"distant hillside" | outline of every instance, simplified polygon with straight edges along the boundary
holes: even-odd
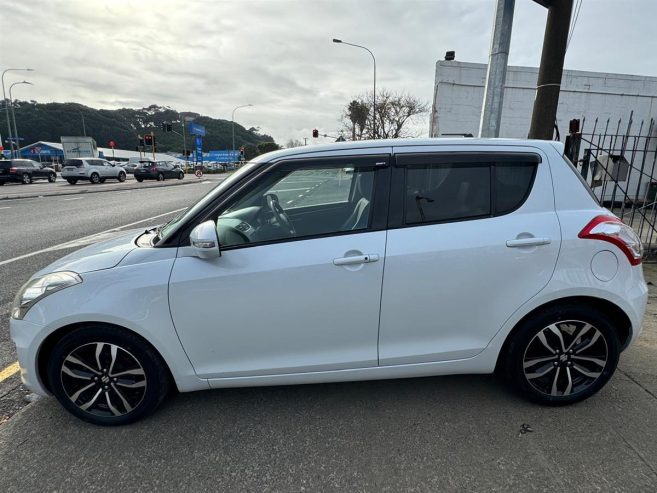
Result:
[[[133,150],[138,144],[137,134],[155,132],[158,152],[182,152],[183,146],[182,137],[173,133],[165,133],[160,130],[162,122],[173,123],[174,131],[181,132],[180,118],[187,116],[194,117],[194,122],[206,127],[207,134],[204,138],[204,151],[230,149],[232,144],[231,121],[216,119],[189,112],[179,113],[171,108],[154,105],[140,109],[123,108],[116,110],[95,109],[75,103],[51,103],[41,104],[34,101],[14,101],[18,133],[23,139],[20,145],[26,145],[39,140],[59,142],[61,136],[74,136],[83,135],[82,116],[86,127],[86,135],[94,138],[98,146],[107,147],[110,139],[116,141],[118,148]],[[250,144],[254,146],[263,142],[273,142],[273,138],[254,129],[247,129],[235,123],[235,139],[236,147]],[[0,124],[2,136],[6,138],[6,129],[3,119]],[[192,148],[192,138],[187,134],[187,147]]]

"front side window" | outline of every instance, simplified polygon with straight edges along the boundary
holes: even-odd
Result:
[[[311,237],[312,236],[363,230],[369,228],[374,185],[374,167],[317,165],[293,169],[277,168],[268,173],[252,188],[238,198],[219,214],[216,220],[220,245],[224,248],[246,244]]]

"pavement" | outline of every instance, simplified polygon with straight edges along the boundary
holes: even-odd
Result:
[[[192,174],[186,174],[184,179],[167,179],[161,182],[154,180],[146,180],[140,183],[136,181],[132,175],[128,173],[126,181],[122,183],[115,180],[108,180],[104,183],[98,184],[93,184],[87,181],[81,181],[73,185],[69,184],[58,172],[57,180],[51,184],[45,180],[39,180],[27,185],[16,183],[5,183],[0,189],[0,200],[42,197],[50,196],[73,195],[87,193],[122,191],[136,189],[188,185],[206,180],[215,181],[221,181],[227,175],[221,174],[206,174],[200,179]]]
[[[594,397],[572,407],[550,408],[529,403],[508,390],[492,376],[461,376],[317,385],[216,390],[170,396],[156,414],[134,425],[117,428],[101,428],[81,422],[68,414],[50,397],[27,404],[17,374],[0,381],[0,491],[523,491],[569,490],[578,491],[657,491],[657,264],[647,264],[643,267],[651,284],[648,311],[640,339],[621,356],[620,368],[606,387]],[[202,182],[194,187],[136,190],[0,202],[0,226],[11,234],[0,234],[0,372],[16,360],[8,336],[7,319],[13,294],[33,272],[72,250],[70,241],[139,221],[130,227],[144,227],[169,219],[178,209],[188,206],[215,185]],[[11,259],[40,250],[47,251],[15,260]],[[529,425],[533,432],[521,433],[523,425]]]

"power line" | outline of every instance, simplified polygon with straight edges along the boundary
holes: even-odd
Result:
[[[572,10],[576,13],[575,14],[572,24],[570,28],[567,40],[566,51],[567,51],[572,37],[574,33],[575,28],[579,15],[583,1],[584,0],[577,0],[577,2]]]

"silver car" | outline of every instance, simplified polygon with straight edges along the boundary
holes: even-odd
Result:
[[[124,168],[115,164],[99,158],[76,158],[67,160],[64,164],[61,174],[70,184],[76,184],[78,180],[87,180],[95,184],[104,182],[108,179],[115,179],[123,183],[126,179],[126,172]]]

